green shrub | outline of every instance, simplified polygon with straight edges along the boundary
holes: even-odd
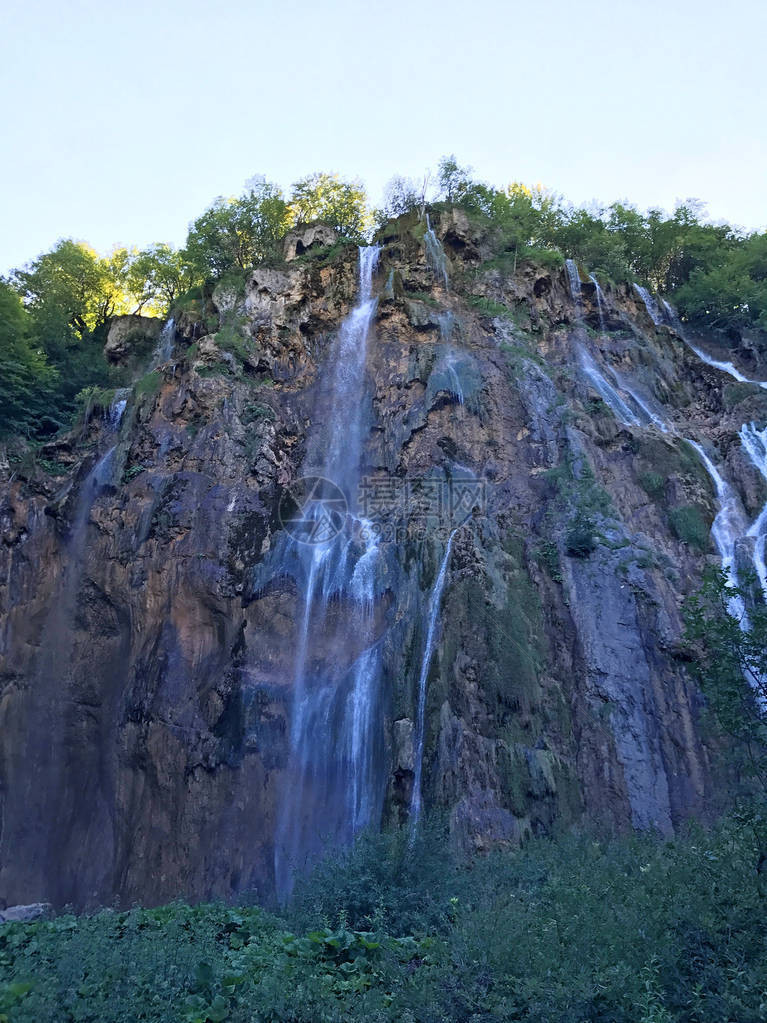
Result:
[[[639,482],[648,495],[655,500],[662,498],[665,492],[666,479],[659,473],[649,470],[640,474]]]
[[[366,837],[354,848],[323,863],[297,889],[293,904],[279,917],[253,907],[183,904],[0,926],[0,1016],[19,1023],[60,1020],[108,1023],[397,1023],[442,1023],[447,1020],[555,1023],[715,1023],[764,1019],[767,928],[757,845],[752,830],[734,816],[709,833],[692,826],[671,840],[648,834],[603,841],[587,833],[532,840],[520,851],[498,851],[468,864],[454,858],[443,824],[429,825],[412,847],[401,833]]]
[[[559,554],[556,544],[551,541],[541,541],[536,549],[534,553],[537,561],[546,571],[553,581],[562,583],[561,563],[560,565]]]
[[[686,505],[674,508],[669,511],[669,521],[674,535],[680,540],[701,551],[707,550],[709,542],[709,531],[700,508],[696,505]]]
[[[158,394],[162,387],[163,381],[163,374],[159,371],[153,371],[146,374],[135,383],[134,392],[136,398],[153,398]]]
[[[577,513],[566,533],[565,542],[566,552],[571,557],[586,558],[597,548],[597,541],[594,520],[587,514],[581,511]]]

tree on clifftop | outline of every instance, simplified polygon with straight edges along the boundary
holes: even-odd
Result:
[[[355,240],[362,239],[371,223],[364,186],[359,181],[349,182],[341,180],[338,175],[317,172],[293,184],[290,200],[291,215],[296,223],[322,220],[336,229],[341,236]]]
[[[219,198],[191,225],[186,246],[186,255],[192,270],[204,278],[217,278],[230,271],[248,269],[276,251],[277,245],[289,226],[289,211],[280,188],[259,176],[248,181],[246,192],[238,198]]]

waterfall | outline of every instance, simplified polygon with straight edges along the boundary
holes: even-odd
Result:
[[[450,533],[442,561],[430,596],[426,637],[418,683],[418,696],[414,742],[414,771],[410,810],[410,833],[412,841],[420,819],[422,810],[422,786],[423,758],[425,738],[425,719],[428,672],[432,657],[442,595],[446,578],[453,540],[458,527]]]
[[[662,416],[659,410],[645,397],[617,371],[612,372],[619,388],[628,395],[647,418],[649,424],[653,425],[663,433],[674,433],[673,428]]]
[[[583,347],[579,345],[578,350],[579,358],[582,370],[591,381],[597,391],[605,402],[611,409],[620,422],[628,426],[642,426],[640,419],[623,399],[615,388],[611,385],[600,371],[593,359]]]
[[[127,406],[127,402],[131,392],[131,388],[120,388],[115,391],[113,400],[110,406],[108,414],[106,418],[109,426],[113,431],[117,431],[120,427],[125,410]]]
[[[465,405],[465,397],[464,392],[456,366],[456,356],[454,352],[449,350],[445,360],[445,366],[451,381],[453,393],[457,399],[460,406]]]
[[[721,557],[723,569],[729,570],[733,582],[737,584],[735,560],[735,545],[737,540],[745,536],[754,539],[753,558],[754,568],[764,595],[767,600],[767,566],[765,562],[765,548],[767,540],[767,503],[749,528],[737,497],[698,443],[688,441],[699,454],[716,487],[720,509],[712,528],[712,534]],[[767,389],[767,381],[758,381],[746,377],[730,362],[716,360],[689,340],[674,309],[668,302],[664,302],[665,313],[688,347],[706,364],[729,375],[738,381]],[[767,482],[767,427],[760,431],[753,422],[744,424],[739,432],[742,445],[752,463]],[[740,601],[733,603],[733,613],[739,613],[745,625],[746,621]]]
[[[741,443],[753,464],[767,483],[767,425],[762,431],[758,430],[755,423],[751,422],[743,425],[740,432]],[[749,529],[747,535],[755,539],[753,559],[754,568],[766,601],[767,599],[767,566],[765,562],[765,549],[767,538],[767,502]]]
[[[656,300],[647,289],[635,282],[633,286],[641,298],[647,312],[655,326],[660,325],[663,321],[663,316]]]
[[[158,339],[148,370],[153,371],[171,359],[175,340],[175,322],[173,317],[170,317],[163,327]]]
[[[424,242],[427,262],[430,267],[437,278],[443,282],[446,292],[449,285],[448,278],[446,257],[442,245],[431,226],[429,215],[427,213],[426,218],[427,227],[424,236]]]
[[[693,351],[696,356],[709,366],[727,374],[739,382],[749,384],[767,389],[767,381],[755,380],[746,376],[737,369],[732,362],[716,359],[691,341],[683,327],[675,310],[668,302],[664,301],[664,308],[668,319],[687,346]]]
[[[566,259],[565,264],[568,277],[571,296],[580,314],[580,308],[582,299],[582,295],[580,275],[576,262],[571,259]]]
[[[602,290],[596,277],[593,273],[588,276],[595,288],[595,292],[600,326],[600,333],[605,334],[605,323],[603,309],[603,302],[604,298]]]
[[[379,591],[380,551],[371,524],[356,515],[356,496],[360,481],[365,420],[364,381],[367,340],[378,302],[372,295],[372,279],[380,249],[370,245],[359,249],[360,270],[358,300],[340,327],[330,357],[331,372],[326,419],[311,438],[304,474],[316,473],[347,495],[349,513],[344,528],[320,534],[320,542],[303,543],[293,537],[285,539],[275,567],[277,575],[293,574],[303,598],[303,610],[297,625],[289,735],[290,749],[284,789],[278,808],[275,841],[275,879],[278,896],[284,900],[291,892],[296,874],[306,869],[329,846],[347,842],[380,816],[383,796],[383,746],[380,683],[381,658],[376,633],[376,598]],[[301,520],[327,525],[328,509],[321,489],[314,491],[300,512]]]
[[[739,497],[731,486],[723,477],[716,466],[699,443],[688,438],[684,438],[695,449],[715,486],[719,509],[712,525],[711,534],[720,556],[723,570],[728,571],[733,581],[737,580],[735,560],[736,542],[746,534],[748,527]]]

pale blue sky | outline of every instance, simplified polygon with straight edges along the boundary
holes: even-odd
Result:
[[[0,53],[2,95],[0,183],[0,272],[21,264],[66,235],[85,240],[104,252],[115,244],[182,243],[189,223],[216,195],[239,193],[246,179],[259,172],[287,187],[298,177],[320,168],[362,178],[375,201],[393,173],[419,176],[449,151],[493,184],[539,181],[579,203],[627,198],[642,206],[672,207],[677,198],[697,197],[707,202],[710,214],[753,229],[766,225],[767,97],[765,66],[767,7],[763,0],[644,0],[519,2],[515,0],[389,0],[385,3],[315,2],[148,0],[5,0]]]

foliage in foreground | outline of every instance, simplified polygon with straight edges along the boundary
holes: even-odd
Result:
[[[169,905],[158,909],[117,912],[0,927],[0,1011],[13,1021],[202,1021],[290,1021],[296,1023],[331,1021],[532,1021],[562,1023],[597,1020],[624,1023],[757,1021],[767,1014],[767,921],[755,847],[748,831],[732,818],[710,834],[696,828],[672,842],[646,836],[604,843],[587,836],[533,842],[522,852],[499,854],[466,868],[451,862],[441,830],[432,828],[412,851],[399,836],[372,836],[344,855],[320,867],[281,918],[251,907]]]

